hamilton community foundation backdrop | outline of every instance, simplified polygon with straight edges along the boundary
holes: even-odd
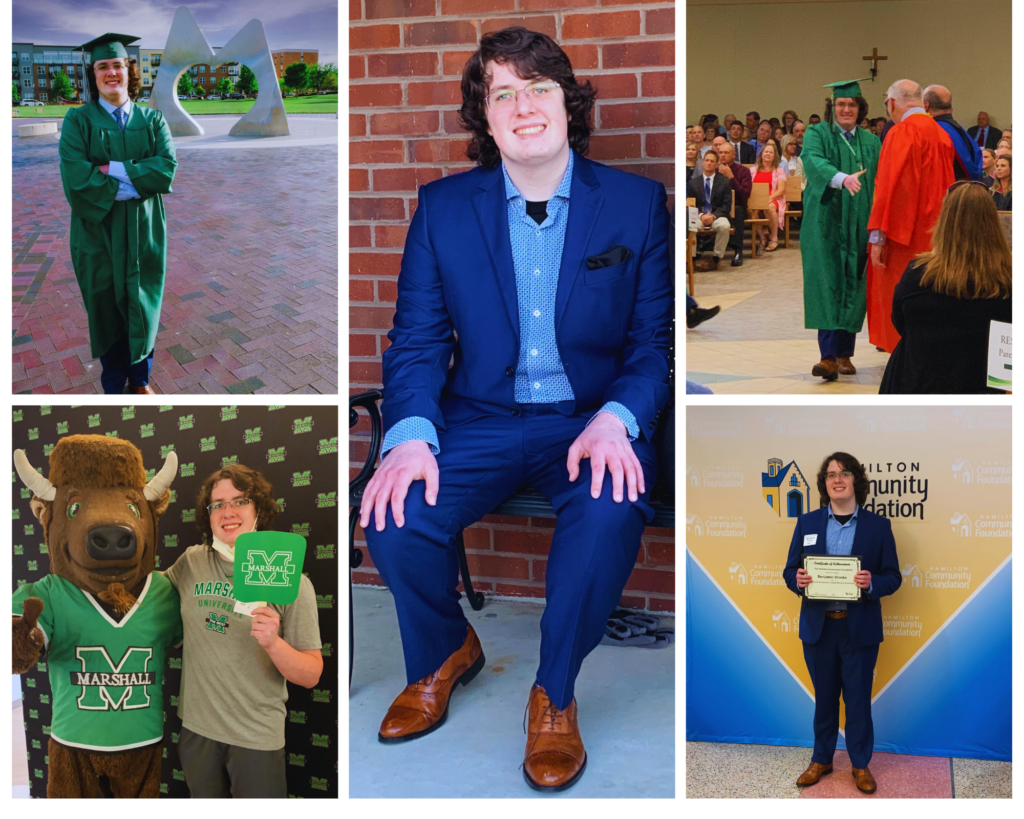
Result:
[[[319,685],[311,690],[289,684],[286,750],[289,797],[338,797],[338,627],[336,609],[338,597],[337,411],[334,407],[250,406],[205,407],[133,406],[52,407],[28,406],[13,409],[13,448],[23,448],[34,467],[49,475],[49,453],[60,438],[72,434],[103,434],[131,441],[140,448],[150,478],[173,448],[180,462],[171,504],[159,522],[157,568],[166,570],[190,546],[202,541],[195,521],[195,499],[205,477],[226,463],[236,462],[260,470],[272,484],[283,511],[274,524],[274,530],[299,533],[308,540],[303,571],[313,583],[317,599],[324,666]],[[49,682],[45,659],[22,677],[31,797],[46,797],[47,745],[51,715]],[[30,493],[12,471],[13,543],[13,578],[15,587],[41,579],[49,572],[49,560],[40,525],[30,510]],[[165,732],[161,792],[166,797],[189,797],[176,746],[181,725],[177,712],[182,656],[181,649],[170,649],[164,689]]]
[[[1009,407],[772,408],[768,407],[689,408],[687,415],[686,531],[687,553],[687,739],[796,746],[812,746],[813,690],[798,637],[800,599],[785,586],[782,575],[797,516],[820,506],[815,476],[825,455],[842,450],[858,458],[868,471],[870,490],[865,508],[891,518],[903,581],[898,592],[881,600],[884,628],[872,692],[876,750],[911,754],[1011,760],[1011,413]]]

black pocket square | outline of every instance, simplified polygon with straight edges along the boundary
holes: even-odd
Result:
[[[628,248],[624,246],[613,246],[599,254],[587,258],[586,262],[588,270],[593,270],[617,265],[629,260],[633,255],[632,251]]]

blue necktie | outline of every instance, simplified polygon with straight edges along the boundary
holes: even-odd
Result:
[[[117,122],[123,134],[126,124],[126,116],[124,110],[119,108],[116,113],[117,113]]]
[[[849,143],[852,143],[854,135],[854,131],[850,131],[848,132],[844,132],[844,134],[846,138]]]
[[[711,179],[705,176],[705,183],[704,196],[705,200],[703,212],[706,213],[711,213]]]

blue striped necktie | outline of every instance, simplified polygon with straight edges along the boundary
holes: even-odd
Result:
[[[705,187],[704,196],[705,200],[704,207],[704,213],[711,213],[711,180],[709,177],[705,177]]]
[[[117,122],[123,134],[125,130],[126,122],[126,116],[124,111],[122,108],[118,108],[116,114],[117,112]]]

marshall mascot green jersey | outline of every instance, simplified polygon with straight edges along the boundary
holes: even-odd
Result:
[[[117,622],[106,613],[94,597],[61,577],[50,575],[19,588],[13,597],[13,614],[22,615],[22,602],[28,597],[41,598],[45,607],[37,622],[46,637],[45,649],[53,698],[51,738],[68,747],[101,752],[123,751],[162,742],[164,725],[162,688],[167,648],[182,643],[179,595],[163,574],[151,573],[135,605]]]

